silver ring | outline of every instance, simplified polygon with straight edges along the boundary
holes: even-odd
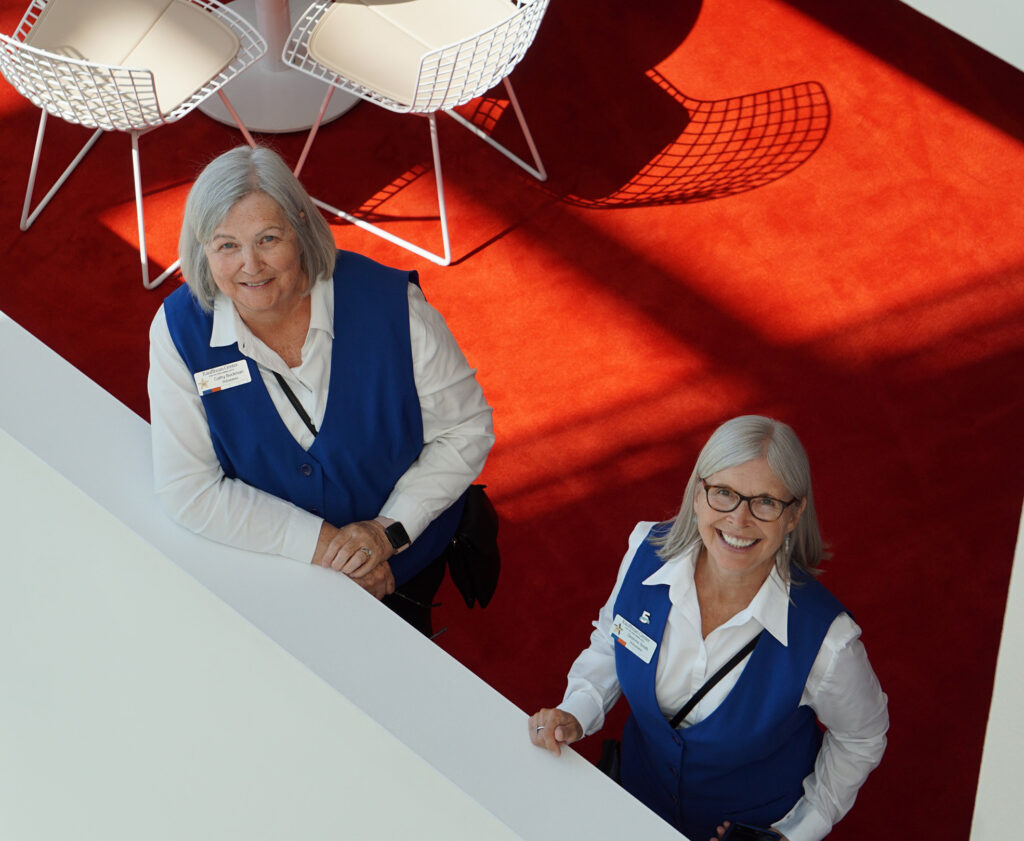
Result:
[[[546,727],[542,725],[535,727],[535,732],[538,733]]]
[[[373,553],[372,550],[366,547],[360,547],[359,551],[363,552],[367,558],[371,557]]]

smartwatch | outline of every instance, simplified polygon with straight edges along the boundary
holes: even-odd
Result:
[[[385,534],[389,541],[393,549],[397,551],[410,544],[410,539],[406,530],[400,522],[396,522],[384,528]]]

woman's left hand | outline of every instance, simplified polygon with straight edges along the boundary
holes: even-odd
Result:
[[[375,521],[359,521],[340,528],[334,534],[318,562],[322,566],[331,568],[357,579],[366,575],[394,554],[394,550],[385,535],[383,526]]]

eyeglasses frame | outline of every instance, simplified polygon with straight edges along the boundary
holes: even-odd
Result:
[[[760,494],[753,496],[746,496],[726,486],[714,485],[709,485],[705,478],[699,478],[704,489],[708,506],[713,510],[720,513],[730,513],[738,508],[742,503],[746,502],[750,515],[761,522],[777,522],[785,512],[786,508],[798,502],[800,498],[796,497],[787,502],[765,494]],[[767,520],[757,515],[753,510],[751,503],[755,500],[769,498],[783,505],[778,516],[773,519]],[[740,499],[732,508],[725,510],[717,508],[711,503],[709,492],[711,488],[724,488]]]

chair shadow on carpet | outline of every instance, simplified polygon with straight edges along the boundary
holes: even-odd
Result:
[[[762,187],[789,174],[809,159],[824,142],[830,123],[830,104],[823,85],[810,81],[719,100],[697,100],[684,95],[654,69],[645,75],[684,110],[683,132],[667,144],[621,186],[599,198],[551,191],[560,200],[579,207],[602,209],[680,204],[718,199]],[[492,131],[509,102],[484,96],[462,113],[486,131]]]
[[[789,174],[810,158],[824,142],[830,122],[830,104],[822,84],[811,81],[720,100],[695,100],[681,93],[653,69],[647,75],[686,110],[689,118],[683,134],[667,145],[620,188],[601,198],[586,198],[568,194],[562,200],[581,207],[597,208],[634,207],[687,203],[718,199],[764,186]]]

